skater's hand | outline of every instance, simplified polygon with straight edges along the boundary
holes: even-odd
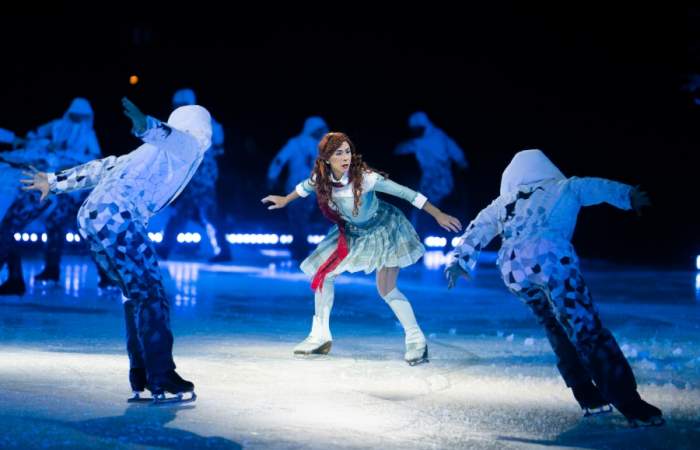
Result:
[[[23,184],[22,189],[26,191],[35,190],[41,192],[40,202],[46,199],[50,192],[47,174],[39,171],[32,166],[30,166],[30,171],[23,171],[22,175],[29,177],[19,180]]]
[[[461,268],[456,260],[449,264],[446,268],[444,272],[448,283],[448,289],[452,289],[456,284],[459,278],[463,277],[470,281],[471,276]]]
[[[145,115],[140,111],[138,107],[125,97],[122,100],[122,105],[124,109],[124,114],[131,119],[132,123],[132,129],[135,134],[141,134],[146,131],[147,123],[147,119]]]
[[[435,219],[440,226],[444,229],[448,231],[455,232],[459,232],[462,227],[461,222],[456,218],[444,213],[440,212],[435,215]]]
[[[642,191],[637,185],[630,193],[630,199],[632,208],[634,209],[638,216],[641,216],[641,211],[643,207],[647,207],[651,205],[648,195],[645,191]]]
[[[279,209],[283,208],[287,205],[288,201],[286,197],[274,195],[268,195],[260,201],[264,204],[272,204],[267,208],[268,210]]]

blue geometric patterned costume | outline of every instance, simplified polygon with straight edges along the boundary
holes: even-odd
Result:
[[[503,174],[500,196],[478,214],[466,229],[456,250],[449,270],[456,270],[456,265],[469,275],[475,269],[480,251],[499,235],[504,239],[497,260],[502,278],[508,289],[528,305],[544,327],[551,345],[557,357],[559,370],[567,385],[574,389],[594,382],[602,397],[622,411],[625,406],[641,401],[637,392],[634,374],[612,334],[603,325],[580,270],[578,257],[570,241],[580,208],[605,202],[624,210],[631,209],[631,186],[599,178],[566,178],[540,150],[527,150],[517,154]]]
[[[61,193],[93,188],[78,213],[79,231],[88,242],[97,262],[120,286],[124,297],[127,327],[127,347],[132,368],[145,368],[149,376],[166,372],[175,368],[172,358],[172,335],[169,322],[169,308],[155,252],[146,232],[149,219],[177,197],[193,176],[210,145],[211,133],[211,118],[204,108],[197,106],[185,106],[174,111],[166,124],[149,117],[147,130],[139,136],[145,143],[130,153],[119,157],[111,156],[53,174],[47,174],[51,193]]]

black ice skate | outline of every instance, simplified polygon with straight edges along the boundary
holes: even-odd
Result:
[[[150,389],[153,395],[153,404],[158,405],[180,403],[187,403],[195,401],[197,397],[194,391],[194,384],[181,378],[173,369],[165,373],[153,376],[149,381]],[[173,393],[173,397],[166,396]]]
[[[662,412],[660,409],[646,402],[640,398],[633,401],[616,407],[626,418],[632,428],[643,427],[661,426],[665,424],[665,420],[663,419]]]
[[[26,293],[26,287],[23,278],[8,278],[0,287],[0,295],[16,295],[21,296]]]
[[[60,276],[60,272],[59,267],[49,266],[45,266],[41,273],[40,273],[34,277],[34,281],[40,281],[44,283],[53,282],[58,283]]]
[[[584,412],[584,417],[589,417],[608,413],[612,412],[612,407],[608,401],[604,399],[598,388],[590,382],[572,388],[573,394],[580,406]]]
[[[143,396],[145,390],[148,389],[146,372],[144,368],[131,368],[129,374],[129,380],[132,388],[133,396],[126,401],[129,403],[153,403],[154,399],[151,395]]]

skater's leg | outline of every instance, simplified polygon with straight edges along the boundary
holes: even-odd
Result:
[[[138,336],[138,329],[136,317],[136,306],[133,301],[123,296],[123,304],[125,324],[127,354],[129,358],[129,379],[132,391],[136,395],[128,401],[142,401],[139,393],[143,392],[147,387],[147,375],[142,346]],[[100,281],[109,279],[110,283],[120,286],[124,286],[119,273],[113,264],[110,255],[102,245],[102,242],[89,235],[87,240],[90,244],[91,250],[91,254],[100,275]],[[126,293],[126,288],[122,287],[122,292]]]
[[[328,275],[325,279],[322,287],[315,292],[314,301],[315,310],[312,320],[312,328],[310,333],[307,338],[295,347],[294,353],[306,355],[313,354],[326,354],[331,350],[332,336],[330,329],[330,316],[334,301],[334,287],[335,275]]]
[[[399,272],[399,267],[384,267],[377,271],[376,280],[377,288],[380,295],[392,310],[403,327],[405,334],[406,353],[405,356],[406,361],[413,364],[427,360],[427,346],[425,336],[418,325],[412,308],[407,298],[398,289],[396,285]]]
[[[173,370],[175,366],[172,357],[173,338],[169,321],[169,305],[165,293],[155,253],[144,226],[135,221],[125,221],[119,212],[101,224],[80,226],[86,232],[96,259],[101,266],[111,273],[113,279],[117,279],[125,297],[134,302],[138,335],[142,347],[146,368],[149,375]]]
[[[21,260],[16,242],[14,238],[14,233],[21,232],[26,226],[37,218],[51,205],[51,201],[39,202],[39,196],[36,192],[21,191],[8,209],[0,225],[0,261],[8,262],[8,279],[0,287],[0,295],[22,295],[25,291],[25,286],[23,278]]]
[[[638,393],[635,377],[630,366],[611,332],[602,326],[597,310],[594,306],[588,288],[578,267],[578,262],[574,256],[560,258],[561,270],[557,271],[566,277],[551,277],[549,283],[550,297],[558,319],[576,347],[582,362],[602,394],[607,399],[631,421],[636,420],[658,424],[662,423],[661,411],[643,401]]]
[[[531,309],[537,320],[544,328],[549,342],[557,358],[557,366],[561,375],[565,382],[567,387],[573,387],[584,384],[589,383],[591,379],[580,361],[576,349],[555,316],[552,307],[546,294],[542,289],[534,287],[533,288],[521,291],[517,294],[525,304]]]
[[[130,363],[130,368],[141,368],[145,369],[145,364],[142,347],[138,337],[138,330],[136,312],[136,304],[131,300],[124,298],[123,306],[125,315],[126,343],[127,351]]]
[[[73,194],[57,196],[54,200],[56,205],[46,217],[45,224],[47,236],[47,240],[45,254],[45,265],[43,271],[35,277],[35,279],[49,281],[49,280],[58,281],[60,272],[60,262],[65,242],[65,233],[68,224],[74,223],[82,198]]]
[[[192,215],[191,208],[196,206],[187,201],[188,195],[182,198],[178,198],[172,208],[172,213],[168,219],[163,232],[163,239],[158,248],[158,255],[163,259],[168,259],[170,254],[177,243],[177,234],[183,231],[184,226]],[[187,187],[183,193],[186,194]]]
[[[537,287],[530,287],[515,293],[531,309],[537,320],[544,328],[549,342],[556,356],[558,369],[567,386],[572,389],[574,396],[582,408],[589,414],[589,411],[604,407],[608,404],[599,391],[593,384],[591,378],[581,362],[576,349],[555,316],[550,302],[544,290]]]
[[[6,261],[9,275],[7,280],[0,286],[0,295],[23,295],[26,291],[26,286],[23,277],[21,258],[17,249],[13,248],[6,255]]]
[[[216,201],[216,194],[215,187],[213,184],[210,188],[209,193],[202,198],[199,206],[200,210],[199,215],[201,224],[205,228],[207,236],[215,256],[210,259],[211,262],[226,262],[231,260],[231,252],[229,244],[226,240],[224,232],[220,224],[219,217],[218,205]]]
[[[143,350],[138,335],[138,329],[136,321],[136,314],[134,302],[124,297],[123,302],[125,322],[127,352],[130,364],[129,377],[132,390],[136,395],[134,399],[140,398],[138,393],[143,392],[147,387],[147,374],[143,354]]]

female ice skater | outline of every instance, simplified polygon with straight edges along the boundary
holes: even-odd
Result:
[[[646,193],[625,184],[598,178],[566,178],[540,150],[524,150],[516,155],[503,173],[499,197],[479,213],[466,229],[447,269],[448,287],[452,288],[460,276],[470,277],[477,263],[479,252],[499,234],[503,241],[497,260],[502,278],[509,290],[523,300],[531,309],[544,328],[558,361],[557,365],[561,375],[586,414],[610,411],[610,402],[634,425],[660,425],[664,423],[661,410],[642,400],[638,393],[634,374],[612,334],[603,326],[579,267],[578,257],[570,241],[580,208],[605,202],[621,209],[638,211],[649,203]]]
[[[375,271],[378,292],[396,315],[405,332],[405,360],[411,365],[428,362],[428,349],[425,337],[417,323],[410,303],[396,286],[399,270],[415,263],[426,252],[414,229],[399,209],[377,198],[376,192],[382,192],[399,197],[426,211],[446,230],[456,232],[462,228],[459,220],[444,213],[427,201],[425,196],[393,182],[364,163],[348,136],[343,133],[332,132],[325,135],[319,143],[318,154],[310,177],[297,185],[294,191],[285,196],[270,195],[262,199],[262,203],[270,203],[269,209],[283,208],[295,199],[316,193],[319,206],[323,214],[335,224],[318,246],[301,264],[301,270],[313,277],[312,288],[315,293],[315,310],[310,335],[293,350],[295,354],[326,354],[331,350],[332,338],[329,322],[334,296],[334,278],[341,273],[362,271],[369,273]]]
[[[123,292],[127,335],[127,349],[130,361],[130,379],[135,401],[146,388],[151,391],[156,402],[195,400],[194,385],[176,374],[172,354],[173,337],[170,327],[169,301],[166,297],[155,251],[147,235],[148,220],[177,197],[187,184],[201,162],[205,151],[210,145],[212,131],[210,114],[203,107],[195,105],[177,108],[171,114],[166,124],[144,114],[126,98],[122,100],[125,114],[133,121],[133,133],[146,142],[131,153],[119,157],[111,156],[55,173],[34,172],[26,174],[31,178],[22,180],[25,185],[24,189],[41,191],[41,201],[50,194],[57,194],[93,188],[78,212],[79,231],[88,242],[97,262],[120,286]],[[166,398],[166,392],[178,396]],[[190,396],[184,399],[182,394],[190,392]]]

